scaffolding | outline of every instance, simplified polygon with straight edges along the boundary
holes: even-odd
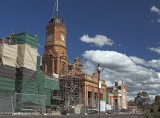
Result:
[[[55,90],[59,90],[59,84],[58,80],[53,77],[49,77],[43,73],[40,69],[40,58],[37,54],[38,39],[34,36],[27,33],[20,33],[18,34],[12,34],[8,39],[8,44],[2,43],[0,43],[0,106],[2,106],[6,104],[3,104],[4,103],[8,103],[8,107],[7,104],[5,108],[13,112],[11,109],[16,109],[16,112],[21,112],[26,110],[34,106],[36,112],[40,110],[44,112],[45,111],[44,107],[43,109],[39,107],[40,102],[41,104],[41,98],[43,102],[43,106],[45,105],[44,104],[48,107],[52,106],[52,91]],[[14,100],[11,99],[15,97],[14,95],[8,97],[2,95],[5,95],[1,93],[9,93],[13,94],[16,93],[16,103],[16,108],[12,108],[11,104]],[[3,110],[1,109],[0,109],[1,112]]]
[[[73,64],[69,64],[67,68],[67,74],[65,75],[61,75],[59,78],[59,83],[60,89],[57,93],[57,96],[59,96],[59,102],[61,110],[69,110],[69,109],[74,107],[78,104],[81,104],[82,102],[83,101],[79,98],[82,98],[81,91],[81,84],[80,80],[82,73],[82,64],[80,63],[80,59],[78,58],[76,58]]]
[[[73,106],[75,106],[78,102],[79,104],[80,93],[79,95],[80,91],[80,87],[79,78],[76,76],[69,75],[65,77],[61,77],[59,81],[60,83],[60,90],[59,94],[61,94],[58,96],[61,96],[61,99],[63,103],[63,107],[66,108]]]

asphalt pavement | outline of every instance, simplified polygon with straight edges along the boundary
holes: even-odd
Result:
[[[0,118],[99,118],[99,116],[97,115],[0,115]],[[101,118],[143,118],[142,115],[143,114],[120,114],[116,115],[101,115]]]

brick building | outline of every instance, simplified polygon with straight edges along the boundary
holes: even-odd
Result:
[[[108,103],[109,104],[113,107],[112,108],[116,110],[121,109],[127,109],[128,107],[127,98],[127,94],[126,85],[124,81],[122,81],[122,83],[119,87],[118,82],[119,81],[116,81],[114,86],[112,87],[107,87],[108,101],[107,99]]]
[[[98,98],[99,100],[98,95],[98,75],[96,71],[92,76],[86,75],[88,74],[83,74],[81,79],[80,77],[82,91],[80,91],[84,94],[82,94],[82,98],[86,99],[85,100],[85,105],[88,106],[97,107],[98,103]],[[105,101],[106,97],[106,88],[105,81],[103,80],[101,81],[100,96],[100,100]]]
[[[63,75],[67,74],[68,60],[68,58],[66,52],[66,28],[64,23],[62,19],[61,20],[58,16],[54,16],[56,17],[51,18],[46,27],[46,39],[45,50],[42,59],[42,69],[44,72],[45,73],[50,76],[53,76],[54,74]]]
[[[45,50],[42,59],[42,68],[43,72],[49,76],[54,76],[54,74],[58,74],[59,78],[61,91],[59,93],[64,101],[63,100],[64,104],[71,104],[75,105],[74,101],[76,101],[76,104],[81,103],[85,105],[86,106],[95,106],[97,105],[93,102],[88,101],[91,99],[95,100],[98,99],[98,78],[97,73],[94,73],[92,77],[82,72],[82,65],[79,58],[77,57],[72,64],[68,64],[68,57],[66,51],[66,40],[67,42],[66,35],[66,29],[64,21],[56,15],[52,18],[49,21],[46,27],[46,39]],[[100,91],[101,95],[101,100],[105,100],[106,94],[106,86],[104,81],[102,81],[102,87]]]

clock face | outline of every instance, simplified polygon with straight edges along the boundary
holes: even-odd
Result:
[[[64,42],[65,38],[63,34],[61,36],[61,40],[63,40]]]
[[[48,34],[47,36],[47,40],[52,40],[53,38],[53,34]]]

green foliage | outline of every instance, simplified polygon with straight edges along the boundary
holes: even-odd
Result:
[[[143,92],[139,92],[135,98],[135,102],[138,108],[144,111],[145,109],[146,111],[146,107],[148,110],[149,106],[148,101],[150,100],[148,96],[148,93],[145,91],[141,91]]]
[[[158,106],[154,103],[151,105],[150,112],[156,112],[158,108]]]
[[[160,106],[160,96],[158,95],[156,95],[155,98],[155,104],[159,106]]]
[[[128,101],[128,105],[131,106],[135,106],[136,102],[135,104],[135,101]]]
[[[147,112],[143,114],[143,117],[146,118],[160,118],[160,112],[156,112],[150,113],[152,112]]]
[[[144,118],[160,118],[160,96],[156,95],[158,96],[155,96],[155,102],[153,103],[152,104],[150,108],[150,112],[147,112],[143,114]]]
[[[153,118],[153,114],[148,112],[147,112],[143,114],[143,117],[146,118]]]

